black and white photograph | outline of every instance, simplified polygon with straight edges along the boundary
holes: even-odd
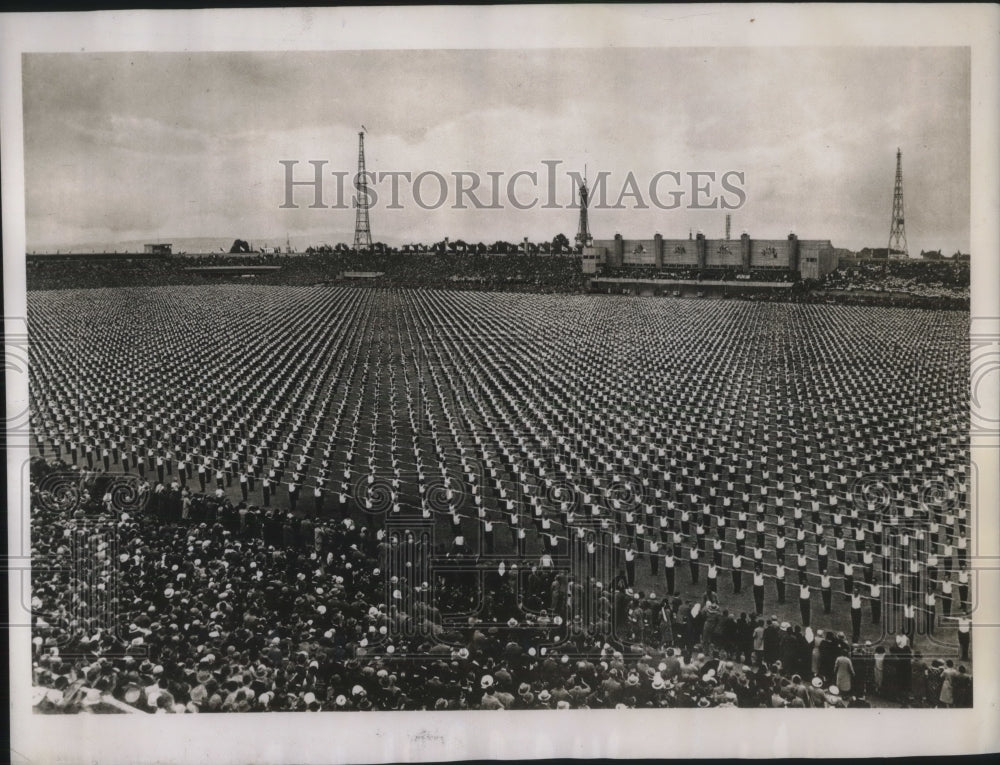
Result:
[[[578,751],[528,743],[552,728],[664,732],[659,756],[751,753],[718,735],[720,716],[767,735],[805,718],[826,740],[753,751],[755,756],[877,751],[833,733],[848,720],[878,726],[950,726],[948,751],[983,752],[999,744],[974,721],[996,704],[998,362],[996,97],[983,78],[996,75],[996,12],[964,6],[953,37],[925,22],[948,12],[930,5],[896,39],[826,32],[820,9],[728,7],[719,34],[683,31],[700,6],[525,8],[408,9],[393,19],[376,9],[220,12],[201,28],[194,12],[137,15],[114,43],[99,42],[100,18],[74,38],[4,53],[3,115],[6,417],[12,674],[24,682],[12,705],[31,731],[31,751],[47,761],[201,761],[193,733],[241,738],[239,761],[377,761],[519,756],[488,742],[524,734],[524,756],[629,756],[629,749]],[[156,731],[178,749],[58,748],[57,730]],[[256,731],[344,740],[376,727],[369,746],[299,756]],[[690,725],[721,740],[672,746]],[[399,747],[377,741],[399,724]]]

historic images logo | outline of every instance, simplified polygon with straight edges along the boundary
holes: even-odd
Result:
[[[604,170],[586,180],[581,172],[559,171],[562,160],[541,160],[542,169],[507,171],[377,171],[351,172],[328,169],[328,160],[284,160],[277,162],[282,168],[282,209],[347,209],[354,207],[401,209],[413,205],[426,211],[444,208],[488,210],[578,209],[581,186],[588,185],[590,209],[740,209],[747,201],[745,172],[736,170],[660,171],[646,175],[629,171],[622,178]]]

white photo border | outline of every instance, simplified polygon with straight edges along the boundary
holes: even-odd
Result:
[[[1000,335],[1000,234],[998,228],[1000,161],[996,139],[1000,132],[1000,9],[991,5],[639,5],[427,7],[326,9],[153,11],[0,15],[0,159],[3,169],[4,310],[9,334],[25,312],[25,204],[20,56],[27,52],[297,50],[720,46],[968,46],[971,51],[972,89],[971,300],[974,331]],[[12,762],[29,762],[346,763],[472,759],[850,756],[940,755],[1000,750],[997,710],[1000,703],[1000,629],[998,598],[1000,570],[980,574],[982,612],[977,615],[975,708],[970,710],[860,710],[776,712],[762,709],[626,711],[511,712],[487,719],[485,712],[201,715],[155,716],[35,715],[30,708],[30,636],[26,629],[11,629],[10,644]],[[976,530],[979,554],[1000,560],[998,468],[1000,452],[993,437],[973,446],[980,525]],[[21,475],[28,448],[13,444],[8,447],[9,568],[27,565]],[[27,408],[27,376],[6,370],[8,412]],[[9,598],[13,618],[28,580],[10,577]]]

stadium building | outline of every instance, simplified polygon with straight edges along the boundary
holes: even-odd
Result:
[[[708,239],[700,234],[686,239],[666,239],[657,233],[650,239],[625,239],[618,233],[612,240],[595,240],[583,248],[582,263],[584,275],[599,275],[612,270],[619,271],[631,268],[674,270],[697,270],[709,278],[714,271],[720,275],[732,274],[749,276],[753,272],[756,278],[771,276],[778,280],[787,276],[797,279],[820,279],[837,268],[838,260],[830,240],[801,240],[793,233],[785,239],[752,239],[746,232],[738,239]]]

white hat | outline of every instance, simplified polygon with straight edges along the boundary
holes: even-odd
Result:
[[[493,685],[494,681],[492,676],[487,674],[481,678],[481,687],[484,689],[491,687]]]

